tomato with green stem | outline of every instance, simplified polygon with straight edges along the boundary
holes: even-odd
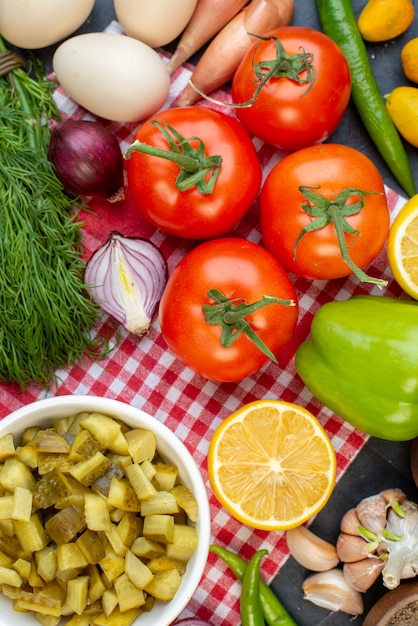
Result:
[[[326,140],[338,126],[349,102],[351,90],[351,80],[349,67],[341,48],[329,37],[321,32],[311,28],[296,26],[286,26],[272,31],[264,36],[255,36],[255,42],[243,58],[233,78],[232,85],[232,97],[237,116],[249,131],[266,142],[288,151],[300,149]]]
[[[384,286],[386,281],[368,276],[363,270],[373,261],[383,248],[389,232],[390,220],[383,179],[373,162],[361,152],[353,148],[338,144],[322,144],[297,151],[283,158],[269,173],[264,183],[260,196],[260,220],[262,237],[265,247],[272,252],[287,271],[309,279],[332,279],[345,277],[354,274],[362,281]]]
[[[222,236],[238,224],[257,197],[261,185],[262,171],[256,150],[248,133],[242,124],[233,117],[222,112],[199,106],[166,109],[140,125],[131,145],[125,153],[128,163],[127,169],[129,190],[140,213],[157,228],[176,236],[201,240]]]
[[[260,245],[240,238],[231,237],[212,240],[199,245],[186,255],[174,269],[168,280],[160,302],[159,317],[163,336],[169,348],[182,362],[207,379],[223,382],[234,382],[240,380],[262,368],[269,361],[278,362],[281,348],[288,343],[293,335],[298,315],[297,296],[291,281],[277,259]]]

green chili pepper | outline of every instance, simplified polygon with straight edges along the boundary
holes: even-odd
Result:
[[[240,607],[242,626],[265,626],[264,616],[260,599],[260,566],[262,558],[268,554],[268,550],[259,550],[251,557],[243,577],[242,590],[240,601]]]
[[[296,622],[294,621],[278,598],[272,590],[260,576],[259,589],[260,600],[265,620],[269,626],[297,626]],[[221,546],[211,545],[210,551],[218,556],[224,561],[239,580],[243,581],[247,567],[247,563],[237,554]]]
[[[396,179],[410,197],[416,194],[416,188],[407,154],[401,139],[389,115],[372,70],[365,45],[357,26],[351,0],[316,0],[317,9],[324,33],[334,40],[344,53],[350,68],[352,83],[352,99],[371,138]]]
[[[418,402],[417,398],[418,378],[418,305],[416,301],[402,300],[381,296],[366,295],[352,297],[344,301],[334,301],[326,303],[316,312],[311,325],[311,337],[299,346],[296,353],[296,369],[303,381],[317,399],[362,432],[385,440],[408,441],[418,436]]]

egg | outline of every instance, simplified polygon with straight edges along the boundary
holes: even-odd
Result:
[[[170,85],[169,75],[162,59],[154,49],[139,40],[120,34],[94,32],[71,37],[59,45],[53,57],[53,67],[57,80],[69,96],[80,105],[95,115],[109,120],[121,122],[133,122],[142,120],[154,114],[167,101]]]
[[[117,18],[125,33],[146,43],[153,48],[163,46],[171,42],[182,32],[189,21],[197,5],[197,0],[114,0],[114,7]]]
[[[0,35],[11,44],[24,49],[37,49],[51,45],[67,37],[76,31],[86,20],[93,8],[95,0],[0,0]]]

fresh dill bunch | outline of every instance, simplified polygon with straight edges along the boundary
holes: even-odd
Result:
[[[82,239],[82,224],[75,219],[74,210],[79,205],[67,196],[47,157],[47,150],[50,136],[48,121],[58,116],[51,83],[44,79],[33,78],[20,67],[0,77],[0,314],[2,322],[0,328],[0,381],[17,383],[22,389],[33,383],[48,389],[56,379],[56,369],[75,364],[84,354],[96,359],[108,352],[108,343],[102,335],[93,333],[100,310],[92,300],[83,280],[84,270]],[[0,53],[6,49],[0,37]]]

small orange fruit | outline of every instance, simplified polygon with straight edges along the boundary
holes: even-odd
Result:
[[[412,23],[414,18],[414,3],[410,0],[369,0],[364,7],[360,14],[357,22],[358,28],[364,40],[371,42],[383,42],[394,38],[400,35],[406,31]]]
[[[221,504],[239,521],[251,527],[264,530],[284,530],[298,526],[312,517],[324,507],[334,488],[336,472],[336,456],[329,438],[320,423],[310,412],[298,405],[278,400],[260,400],[245,405],[231,415],[218,426],[210,442],[208,458],[209,479],[215,495]]]
[[[388,113],[397,129],[404,139],[414,146],[418,148],[418,87],[406,86],[397,86],[386,96],[386,106]]]
[[[409,41],[405,44],[401,51],[401,62],[404,74],[411,81],[418,84],[418,36]]]

